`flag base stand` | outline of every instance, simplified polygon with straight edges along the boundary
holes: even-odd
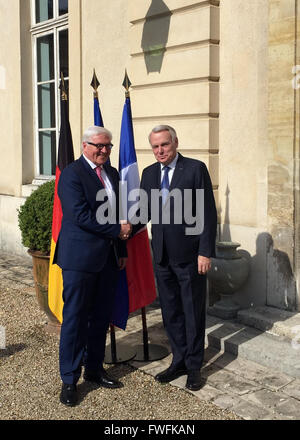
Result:
[[[104,363],[109,364],[115,364],[125,362],[130,360],[134,358],[136,354],[136,350],[132,347],[124,344],[116,343],[115,330],[113,325],[110,325],[110,334],[111,344],[106,347],[105,354]]]
[[[135,347],[136,351],[136,355],[134,359],[134,361],[139,361],[143,362],[148,361],[152,361],[159,360],[164,358],[169,355],[169,351],[166,347],[159,345],[154,344],[150,344],[145,347],[144,345],[139,345]]]
[[[136,351],[136,356],[133,361],[153,361],[162,359],[168,355],[169,351],[167,347],[155,344],[149,344],[148,339],[148,334],[146,318],[146,311],[144,306],[141,310],[142,317],[143,331],[143,344],[139,345],[135,347]]]
[[[119,344],[118,345],[114,351],[111,346],[112,345],[107,346],[106,349],[105,354],[104,363],[109,364],[113,364],[122,363],[131,360],[135,357],[136,353],[135,349],[127,345],[123,345]]]

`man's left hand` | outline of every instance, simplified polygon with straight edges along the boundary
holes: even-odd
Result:
[[[127,262],[127,257],[121,257],[123,258],[119,258],[119,269],[121,270],[125,269]]]
[[[211,259],[200,255],[198,257],[198,273],[201,274],[205,274],[210,270],[211,266]]]

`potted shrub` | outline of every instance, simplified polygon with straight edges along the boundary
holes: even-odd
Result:
[[[28,248],[28,253],[32,256],[33,264],[33,273],[37,298],[40,307],[46,314],[52,324],[59,324],[56,318],[52,313],[48,305],[48,282],[50,254],[52,230],[52,215],[54,198],[55,180],[51,180],[43,184],[30,195],[18,211],[18,217],[19,227],[21,232],[22,244]]]

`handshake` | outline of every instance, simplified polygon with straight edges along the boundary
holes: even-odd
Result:
[[[121,230],[119,236],[120,239],[123,240],[127,240],[129,237],[132,231],[132,227],[131,223],[130,223],[125,220],[121,220],[120,222],[121,226]]]

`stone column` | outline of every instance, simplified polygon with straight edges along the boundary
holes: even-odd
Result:
[[[300,63],[298,38],[299,26],[297,12],[299,0],[269,0],[269,46],[268,57],[269,63],[268,86],[268,125],[269,147],[268,170],[268,231],[270,235],[267,253],[267,305],[292,310],[299,309],[299,300],[296,287],[296,279],[299,272],[299,114],[299,92],[292,81],[294,66]]]

